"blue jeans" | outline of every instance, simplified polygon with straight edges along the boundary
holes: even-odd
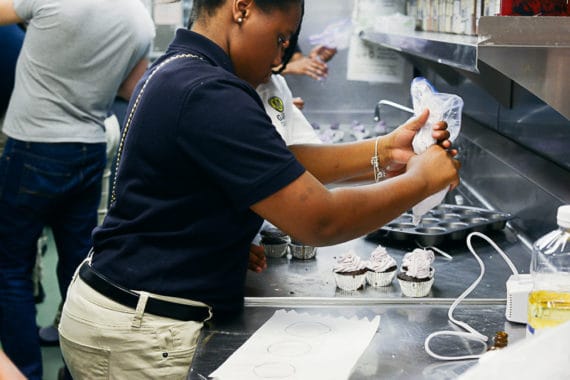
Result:
[[[41,351],[36,326],[36,313],[33,294],[32,273],[37,252],[36,244],[45,225],[51,226],[58,254],[57,274],[60,292],[63,300],[75,269],[86,256],[91,246],[91,233],[97,222],[97,211],[101,195],[101,180],[106,158],[105,143],[95,144],[73,143],[37,143],[25,142],[9,138],[0,160],[0,340],[4,351],[24,374],[30,379],[42,379]]]

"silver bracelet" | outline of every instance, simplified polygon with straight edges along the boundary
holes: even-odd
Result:
[[[384,169],[380,167],[378,153],[378,145],[380,137],[380,136],[376,138],[375,144],[374,155],[371,159],[371,164],[373,168],[374,174],[375,182],[379,182],[384,178],[388,175],[387,174]]]

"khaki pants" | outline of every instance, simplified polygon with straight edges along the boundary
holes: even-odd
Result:
[[[175,301],[179,303],[204,306],[202,303],[183,299],[157,296],[142,292],[137,310],[124,306],[109,299],[92,289],[76,273],[69,288],[59,327],[60,344],[64,359],[72,375],[74,380],[89,379],[183,379],[187,378],[203,322],[187,321],[180,321],[144,313],[144,308],[148,296]]]

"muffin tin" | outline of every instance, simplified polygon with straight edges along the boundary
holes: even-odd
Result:
[[[511,214],[476,207],[447,204],[441,204],[425,214],[420,223],[416,226],[412,222],[412,212],[406,212],[377,231],[368,235],[369,240],[382,240],[387,239],[395,241],[414,241],[423,246],[432,246],[454,241],[463,241],[470,232],[486,232],[503,230],[507,221],[512,218]]]

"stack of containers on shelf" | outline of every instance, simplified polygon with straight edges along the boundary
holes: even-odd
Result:
[[[416,20],[416,29],[427,32],[433,32],[450,33],[464,35],[477,35],[478,19],[483,16],[570,16],[570,6],[567,0],[544,0],[540,1],[532,0],[409,0],[406,6],[407,14]]]
[[[410,0],[407,4],[407,11],[409,16],[414,17],[417,21],[417,29],[428,32],[433,32],[452,33],[466,35],[476,35],[477,21],[483,11],[484,4],[483,0]]]

